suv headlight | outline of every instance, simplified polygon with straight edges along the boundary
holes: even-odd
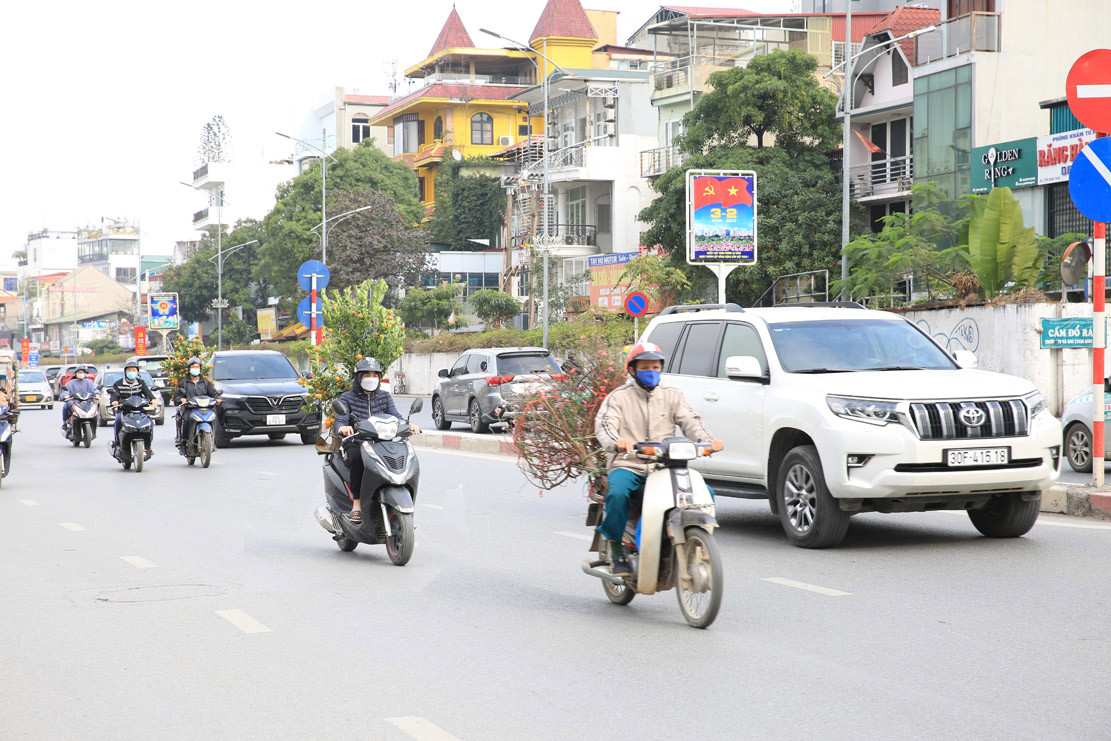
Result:
[[[896,411],[896,402],[892,401],[829,395],[825,398],[829,407],[834,414],[844,418],[880,426],[898,422]]]
[[[1031,419],[1047,409],[1048,405],[1046,397],[1038,390],[1023,397],[1022,398],[1029,410],[1029,414]]]

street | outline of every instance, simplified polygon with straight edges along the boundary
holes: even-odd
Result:
[[[587,547],[583,496],[576,486],[540,496],[509,459],[423,450],[416,551],[410,565],[394,568],[380,545],[342,554],[311,515],[322,498],[318,460],[310,446],[252,438],[216,452],[212,468],[188,467],[172,448],[170,424],[157,430],[155,455],[143,473],[125,472],[107,455],[107,429],[89,450],[69,448],[58,432],[58,412],[25,411],[11,473],[0,492],[1,576],[6,592],[0,616],[0,736],[7,738],[357,738],[390,739],[767,737],[882,738],[1107,738],[1107,711],[1110,523],[1045,515],[1026,538],[998,542],[979,537],[964,514],[859,515],[842,547],[821,552],[792,548],[764,503],[734,500],[719,502],[726,587],[722,612],[710,630],[697,631],[684,624],[672,592],[636,599],[626,608],[609,604],[599,583],[579,570]]]

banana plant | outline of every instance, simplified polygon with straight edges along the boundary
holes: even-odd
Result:
[[[978,278],[985,297],[995,296],[1010,284],[1014,289],[1021,289],[1035,284],[1045,256],[1037,241],[1034,228],[1024,228],[1020,205],[1008,187],[993,188],[987,198],[973,200],[973,212],[962,234],[962,243],[967,246],[971,268]]]

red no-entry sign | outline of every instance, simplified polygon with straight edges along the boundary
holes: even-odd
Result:
[[[1106,133],[1111,132],[1111,49],[1096,49],[1083,54],[1072,66],[1066,79],[1066,95],[1070,109],[1081,123],[1094,131]]]

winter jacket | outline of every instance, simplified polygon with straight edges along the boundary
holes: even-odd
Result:
[[[154,397],[150,389],[141,378],[137,378],[133,381],[128,380],[126,376],[117,381],[111,386],[107,388],[107,393],[112,401],[121,401],[135,395],[141,395],[149,401],[154,401]]]
[[[675,427],[679,426],[685,436],[698,442],[709,442],[713,437],[704,426],[700,417],[689,404],[679,389],[661,385],[649,391],[631,380],[607,396],[595,417],[595,435],[604,450],[610,454],[607,458],[607,471],[623,468],[644,476],[651,471],[650,464],[637,459],[632,453],[627,457],[616,452],[616,440],[624,438],[639,442],[659,442],[666,438],[675,436]]]
[[[355,428],[358,422],[368,419],[373,416],[391,415],[400,419],[405,418],[397,408],[390,393],[378,387],[375,391],[368,393],[360,390],[350,389],[341,395],[339,399],[346,403],[351,413],[345,416],[337,415],[332,429],[336,434],[341,427],[348,426]]]
[[[211,380],[204,376],[200,376],[195,379],[191,376],[179,382],[175,389],[173,397],[174,404],[179,404],[184,401],[190,401],[198,396],[205,396],[216,398],[220,396],[223,392],[214,385]]]
[[[86,378],[82,379],[74,378],[67,383],[64,388],[67,398],[82,394],[95,395],[97,392],[95,384]]]

